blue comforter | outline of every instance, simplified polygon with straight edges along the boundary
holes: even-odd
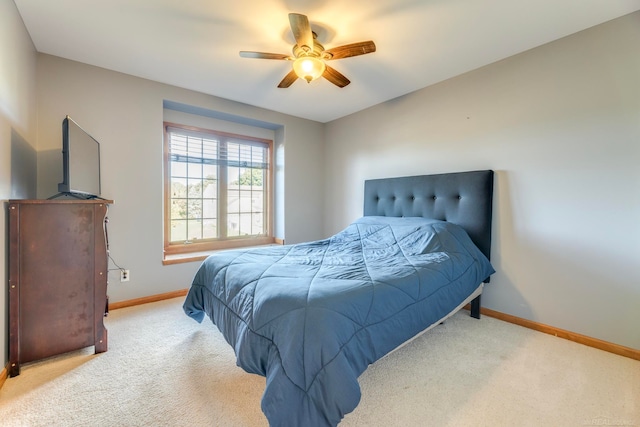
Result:
[[[455,309],[494,271],[489,262],[461,228],[451,223],[417,218],[363,217],[329,239],[293,245],[226,251],[215,254],[205,260],[196,274],[184,304],[185,312],[200,323],[207,314],[235,351],[238,365],[247,371],[266,376],[266,386],[262,401],[262,409],[272,426],[333,426],[356,407],[361,395],[357,379],[367,366]]]

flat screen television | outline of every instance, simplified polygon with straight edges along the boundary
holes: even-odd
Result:
[[[53,197],[66,196],[84,199],[100,198],[101,191],[100,166],[100,144],[77,124],[72,118],[67,115],[62,124],[63,182],[58,184],[59,195]]]

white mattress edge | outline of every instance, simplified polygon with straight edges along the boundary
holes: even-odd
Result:
[[[415,335],[411,338],[399,345],[381,358],[385,358],[397,350],[403,347],[419,337],[423,334],[431,329],[436,326],[442,323],[447,319],[455,314],[466,305],[470,303],[474,299],[482,293],[484,285],[484,283],[480,283],[480,284],[473,293],[469,296],[460,304],[449,313],[420,332]]]

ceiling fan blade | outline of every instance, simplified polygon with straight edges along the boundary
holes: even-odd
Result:
[[[307,16],[301,14],[293,13],[289,13],[289,18],[291,29],[297,44],[301,48],[306,51],[313,50],[313,36],[312,32]],[[305,50],[304,46],[309,47]]]
[[[376,47],[373,41],[365,41],[341,46],[326,50],[323,52],[331,55],[331,57],[326,59],[338,59],[356,56],[371,53],[376,51]]]
[[[292,70],[286,75],[280,83],[279,82],[278,88],[287,88],[293,84],[298,77],[294,70]]]
[[[269,53],[260,52],[246,51],[240,51],[239,53],[241,57],[248,58],[263,59],[286,60],[293,59],[291,56],[283,54]]]
[[[341,88],[342,88],[350,84],[350,80],[348,79],[342,74],[330,66],[326,65],[325,71],[322,76],[332,83]]]

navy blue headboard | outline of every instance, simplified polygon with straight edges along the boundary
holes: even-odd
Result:
[[[379,179],[365,181],[364,198],[364,216],[422,217],[452,222],[464,228],[479,249],[489,258],[491,249],[492,202],[493,188],[493,170],[488,170]]]

